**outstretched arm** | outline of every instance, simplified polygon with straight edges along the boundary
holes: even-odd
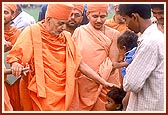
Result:
[[[113,62],[112,64],[113,68],[117,68],[126,67],[130,64],[127,62]]]
[[[78,69],[82,72],[80,73],[82,73],[88,77],[92,79],[96,82],[103,85],[107,88],[110,88],[114,86],[115,84],[110,83],[106,81],[102,78],[92,69],[84,62],[82,60],[81,62]]]

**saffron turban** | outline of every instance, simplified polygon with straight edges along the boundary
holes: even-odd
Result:
[[[12,10],[14,13],[17,9],[17,8],[16,4],[3,4]]]
[[[76,9],[82,12],[83,14],[84,6],[83,4],[72,4],[74,5],[73,9]]]
[[[69,4],[48,4],[46,12],[46,17],[51,17],[57,19],[65,19],[65,20],[69,18],[71,12],[73,7],[73,5]]]
[[[108,12],[108,4],[88,4],[88,12],[95,11],[104,11]]]

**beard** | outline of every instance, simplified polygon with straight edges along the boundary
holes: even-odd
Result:
[[[103,27],[103,23],[95,23],[94,26],[95,29],[99,30]]]
[[[67,26],[70,28],[76,29],[77,28],[79,24],[74,21],[68,21]]]

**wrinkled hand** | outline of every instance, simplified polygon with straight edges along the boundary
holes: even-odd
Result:
[[[23,76],[21,76],[23,80],[27,81],[27,74],[29,71],[30,67],[26,62],[26,66],[27,67],[23,68],[22,75]]]
[[[28,71],[29,71],[30,68],[28,64],[27,63],[25,69],[23,65],[24,64],[17,63],[19,62],[16,62],[12,63],[12,65],[11,70],[13,75],[17,77],[18,77],[22,74],[26,76]]]
[[[24,76],[27,76],[27,74],[29,71],[30,67],[28,63],[26,63],[26,67],[24,68],[23,68],[22,72]]]

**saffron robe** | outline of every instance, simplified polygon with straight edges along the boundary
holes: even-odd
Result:
[[[19,91],[19,87],[20,79],[19,79],[11,86],[7,83],[5,81],[5,86],[9,96],[11,104],[13,108],[13,110],[17,110],[17,111],[21,110],[20,99]],[[5,40],[11,42],[12,44],[13,45],[14,45],[19,36],[21,32],[20,30],[19,30],[15,27],[11,27],[10,30],[5,30],[4,33]]]
[[[96,72],[104,79],[109,82],[113,83],[117,85],[120,85],[119,75],[119,71],[117,69],[111,76],[110,73],[112,69],[112,63],[109,57],[110,44],[111,45],[112,44],[112,40],[108,38],[105,34],[100,31],[93,28],[89,22],[89,24],[81,26],[75,30],[73,35],[72,37],[75,41],[79,49],[82,56],[82,60]],[[106,94],[108,90],[101,85],[98,84],[94,81],[88,78],[84,75],[82,73],[78,72],[76,75],[75,94],[73,100],[73,101],[69,109],[70,110],[80,110],[78,111],[85,110],[83,111],[97,110],[102,111],[100,110],[105,110],[105,106]],[[119,33],[118,31],[114,30],[111,35],[113,38],[118,37]]]
[[[5,84],[4,86],[4,111],[13,111],[13,108],[10,102],[10,98],[7,91]],[[7,74],[4,74],[4,78],[5,80],[7,76],[5,75]],[[6,68],[4,65],[4,72]]]
[[[14,42],[15,43],[21,32],[20,30],[15,27],[11,27],[10,30],[5,30],[4,33],[5,40],[11,42],[13,46]]]
[[[17,41],[13,48],[7,57],[7,63],[11,63],[16,61],[24,64],[27,63],[30,65],[30,70],[27,78],[21,79],[21,104],[24,110],[56,111],[67,110],[67,109],[71,103],[74,92],[74,87],[75,81],[74,77],[80,63],[81,57],[76,47],[76,46],[71,38],[71,34],[65,31],[60,34],[59,37],[52,36],[43,26],[43,22],[39,22],[38,24],[32,25],[24,30]]]

